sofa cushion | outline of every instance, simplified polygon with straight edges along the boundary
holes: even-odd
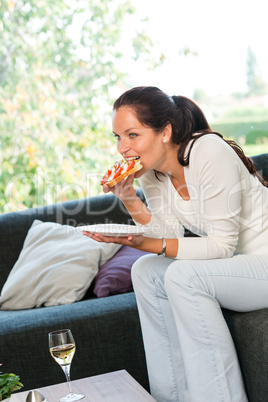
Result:
[[[21,252],[2,290],[0,301],[1,310],[13,310],[72,303],[81,299],[92,282],[100,267],[105,263],[118,251],[121,246],[114,244],[99,243],[83,235],[82,231],[70,226],[35,220],[28,232]]]
[[[240,364],[248,399],[251,402],[264,402],[268,401],[268,323],[268,308],[264,309],[242,313],[224,309],[223,310],[224,317],[227,323],[234,341]]]
[[[148,254],[147,252],[131,248],[127,246],[123,246],[113,257],[102,266],[96,276],[95,281],[93,292],[97,297],[106,297],[106,296],[129,292],[133,290],[131,278],[131,270],[132,266],[137,259],[146,254]]]

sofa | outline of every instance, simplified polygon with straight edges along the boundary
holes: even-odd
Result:
[[[0,310],[0,354],[1,372],[13,372],[19,375],[25,391],[65,381],[64,373],[53,360],[48,351],[48,332],[61,328],[71,328],[78,347],[72,364],[71,378],[76,379],[118,370],[126,369],[145,389],[149,389],[145,357],[135,295],[132,291],[104,297],[96,297],[92,291],[93,283],[81,300],[73,303],[46,307],[32,308],[14,311]],[[45,222],[55,222],[62,225],[78,226],[99,223],[121,223],[134,224],[121,202],[111,194],[109,194],[10,213],[0,215],[0,290],[5,283],[12,268],[18,259],[28,232],[35,219]],[[244,313],[222,310],[234,341],[238,355],[249,401],[254,402],[268,402],[268,309]],[[259,172],[268,180],[268,153],[252,157]],[[139,197],[145,202],[142,192],[138,190]],[[187,231],[185,236],[192,236]]]

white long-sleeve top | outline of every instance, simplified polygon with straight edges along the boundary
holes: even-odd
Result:
[[[184,168],[185,180],[190,197],[187,201],[181,198],[172,183],[169,175],[160,175],[156,178],[154,170],[144,174],[139,180],[152,216],[150,222],[145,226],[148,231],[146,235],[154,237],[179,238],[179,247],[176,259],[201,259],[228,258],[236,254],[268,255],[268,188],[264,187],[257,178],[250,173],[232,148],[215,134],[209,134],[197,139],[191,151],[189,165]],[[184,233],[183,226],[201,237],[183,237]]]

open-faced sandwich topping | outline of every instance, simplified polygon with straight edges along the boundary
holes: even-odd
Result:
[[[114,185],[128,176],[134,173],[142,168],[142,164],[140,162],[140,158],[138,157],[128,157],[130,158],[123,159],[119,161],[115,162],[115,163],[110,170],[109,168],[101,180],[100,184],[102,185],[107,184],[111,187],[115,186]]]

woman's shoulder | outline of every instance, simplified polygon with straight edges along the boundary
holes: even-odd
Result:
[[[220,147],[225,145],[226,143],[220,136],[213,132],[211,133],[204,134],[195,140],[194,144],[195,148],[197,146],[201,147],[204,146],[204,147],[208,145],[206,144],[211,144],[211,146],[216,147]],[[194,137],[199,135],[199,133],[196,133],[195,135],[194,133]]]
[[[200,156],[200,158],[208,157],[218,158],[216,157],[224,158],[230,156],[232,159],[236,154],[234,150],[226,141],[218,135],[213,133],[209,133],[202,136],[196,139],[193,145],[192,149],[191,154],[196,157]]]
[[[232,172],[237,169],[240,171],[246,168],[245,167],[242,161],[239,157],[236,152],[226,141],[216,134],[207,134],[197,139],[194,143],[192,149],[190,153],[189,163],[189,167],[191,171],[195,171],[198,175],[205,171],[208,172],[208,171],[216,173],[217,172],[221,172],[221,174],[225,174],[228,171]]]
[[[159,187],[163,181],[162,178],[163,180],[166,176],[158,172],[158,174],[154,169],[150,170],[145,173],[138,179],[141,185],[144,184],[148,186],[149,185],[153,185],[157,187]]]

